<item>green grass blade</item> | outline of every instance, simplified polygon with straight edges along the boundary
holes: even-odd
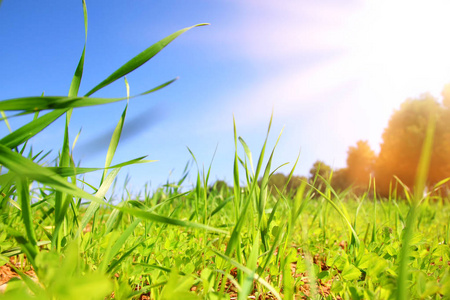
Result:
[[[231,236],[228,242],[225,254],[226,255],[230,256],[235,247],[237,247],[239,243],[240,235],[242,229],[245,221],[247,211],[249,206],[251,202],[251,197],[246,197],[245,203],[244,204],[238,217],[236,224],[233,229]]]
[[[240,294],[239,292],[238,299],[238,300],[242,300],[247,299],[248,295],[252,292],[253,288],[253,281],[255,277],[255,275],[257,276],[256,272],[255,271],[257,267],[257,264],[260,246],[259,243],[260,238],[259,234],[259,230],[253,240],[253,242],[252,249],[249,256],[247,266],[251,272],[244,277],[244,280],[242,286],[242,290]]]
[[[18,146],[31,138],[44,129],[64,114],[68,110],[65,109],[61,110],[55,110],[44,115],[28,123],[4,137],[0,140],[0,144],[10,148],[13,148]]]
[[[287,188],[289,183],[292,178],[300,157],[300,150],[299,153],[293,166],[288,176],[288,178],[282,191],[283,193]]]
[[[80,236],[82,231],[87,225],[94,215],[98,208],[102,205],[106,205],[106,203],[99,199],[103,199],[110,187],[113,183],[121,168],[116,168],[111,171],[106,178],[102,183],[100,187],[97,191],[95,195],[98,198],[94,198],[98,201],[91,202],[82,219],[76,235]]]
[[[311,187],[313,189],[320,195],[329,203],[332,205],[332,206],[344,220],[347,225],[349,228],[351,235],[354,237],[357,247],[359,247],[360,243],[359,237],[358,237],[356,232],[350,221],[348,216],[339,207],[328,195],[326,195],[313,185],[308,183],[306,184]],[[323,183],[327,186],[327,188],[331,190],[338,199],[339,197],[329,183],[322,176],[318,175],[317,176],[317,177],[322,179]]]
[[[82,0],[83,9],[84,15],[85,39],[85,42],[81,56],[74,75],[69,89],[69,93],[68,96],[71,97],[76,97],[78,94],[79,88],[80,86],[83,73],[85,57],[86,44],[87,40],[88,22],[88,18],[86,5],[85,0]]]
[[[71,151],[73,152],[76,144],[80,136],[81,132],[81,127],[80,129],[76,136],[75,137],[73,142],[72,145]]]
[[[195,228],[202,229],[227,235],[228,233],[227,231],[198,223],[180,220],[163,216],[146,211],[141,210],[132,208],[124,207],[116,207],[120,210],[124,212],[139,218],[147,220],[161,223],[165,224],[178,226],[190,228]]]
[[[120,139],[124,123],[127,111],[128,105],[128,103],[125,107],[121,117],[112,135],[108,149],[105,161],[105,168],[102,177],[102,182],[104,177],[105,178],[107,172],[107,168],[110,166],[115,153]]]
[[[286,231],[282,229],[284,228],[279,228],[276,234],[275,239],[271,248],[268,252],[265,260],[263,264],[262,265],[261,272],[265,272],[264,271],[270,262],[273,257],[273,255],[275,252],[275,251],[279,245],[280,241],[281,241],[283,236],[285,232]],[[286,226],[281,226],[284,227]]]
[[[254,170],[252,156],[251,152],[248,146],[245,142],[240,136],[239,139],[239,140],[244,149],[244,153],[245,151],[247,158],[248,156],[250,167],[253,175]]]
[[[152,58],[170,43],[179,36],[190,29],[195,27],[209,25],[205,23],[199,24],[189,27],[185,28],[174,33],[161,40],[148,48],[133,58],[121,67],[114,72],[107,78],[88,92],[85,96],[89,96],[108,85],[131,72],[139,67],[148,61]]]
[[[26,231],[28,240],[30,243],[33,250],[32,254],[36,255],[38,252],[37,242],[35,233],[33,225],[33,218],[31,209],[30,194],[27,178],[19,177],[16,180],[16,186],[20,203],[22,216],[22,220]]]
[[[227,204],[232,201],[232,198],[231,197],[223,201],[210,213],[209,218],[210,218],[216,214],[226,206],[226,204]]]
[[[234,136],[235,152],[233,170],[233,181],[234,185],[233,186],[234,196],[235,220],[237,221],[239,217],[240,204],[241,198],[241,192],[239,176],[239,162],[238,164],[239,159],[237,151],[237,138],[236,125],[234,115],[233,116],[233,126]]]
[[[226,255],[223,254],[213,249],[210,250],[215,253],[215,254],[231,264],[237,268],[245,273],[245,274],[253,276],[254,280],[258,281],[261,285],[265,286],[276,298],[276,299],[280,300],[282,299],[280,295],[276,290],[275,288],[253,271],[237,262]]]
[[[270,171],[274,153],[277,145],[279,141],[283,130],[282,130],[279,135],[276,142],[274,147],[273,148],[265,169],[263,176],[261,180],[261,187],[259,203],[259,207],[260,221],[264,213],[267,196],[267,194],[268,184],[271,172]]]
[[[63,109],[57,109],[42,116],[30,122],[11,133],[0,140],[0,143],[10,148],[14,148],[28,140],[40,132],[69,110],[69,108],[65,108]],[[75,99],[80,102],[70,103],[70,107],[75,107],[96,105],[120,101],[127,99],[128,98],[116,98],[112,99],[98,98],[78,98],[58,97],[54,97],[60,99],[57,101],[71,101]],[[146,92],[140,94],[134,97],[145,95],[154,92],[163,88],[175,81],[177,79],[173,79]],[[40,100],[35,100],[39,97],[27,97],[25,98],[19,98],[26,101],[20,101],[24,106],[29,101],[24,99],[33,99],[45,106],[46,104],[42,102],[42,98],[47,99],[52,97],[40,97]],[[68,107],[67,103],[59,105],[62,107]],[[22,109],[20,105],[14,108]],[[4,102],[3,100],[0,105]]]
[[[2,120],[4,120],[9,132],[10,132],[11,134],[12,130],[7,117],[5,113],[3,112],[5,111],[0,111],[1,117],[2,115]]]
[[[83,49],[82,54],[80,59],[70,86],[68,96],[71,97],[77,97],[83,73],[85,54],[86,44]]]
[[[47,167],[47,169],[51,170],[61,176],[66,177],[83,174],[96,171],[107,169],[114,169],[129,165],[136,164],[155,162],[157,160],[144,160],[145,156],[131,160],[105,168],[99,168],[77,167]]]
[[[138,243],[123,254],[120,258],[116,260],[111,263],[105,273],[112,274],[121,263],[123,261],[134,252],[135,249],[144,243],[145,242],[142,242]]]
[[[120,250],[134,230],[139,224],[141,221],[140,219],[136,219],[133,223],[130,224],[127,228],[120,236],[109,250],[103,259],[99,267],[102,272],[106,271],[106,269],[111,260]]]
[[[105,177],[107,172],[107,168],[110,166],[120,140],[121,135],[128,107],[128,103],[127,101],[127,103],[113,133],[110,142],[105,161],[105,169],[102,176],[102,182]],[[126,87],[127,95],[127,100],[128,102],[129,101],[129,85],[127,80],[126,77],[124,79]]]
[[[4,165],[8,169],[17,174],[42,183],[54,188],[58,191],[65,192],[74,196],[84,198],[90,200],[97,200],[94,196],[77,187],[77,186],[68,182],[62,177],[47,168],[42,167],[14,152],[6,146],[0,144],[0,164]]]
[[[402,242],[402,246],[400,252],[399,270],[398,275],[396,298],[402,300],[409,299],[409,292],[408,279],[410,271],[408,270],[410,248],[410,244],[413,234],[413,229],[416,223],[416,213],[417,207],[424,194],[427,180],[433,147],[433,141],[436,124],[436,116],[431,114],[428,123],[425,139],[423,143],[422,150],[417,170],[414,191],[414,195],[411,207],[407,219]]]
[[[8,260],[7,260],[0,256],[0,260],[9,265],[20,277],[25,283],[30,290],[37,296],[38,296],[38,299],[45,299],[46,297],[45,291],[42,287],[42,286],[32,280],[29,276],[24,273],[18,268]],[[0,1],[0,6],[1,4],[1,0]]]
[[[43,97],[37,96],[16,98],[0,101],[0,110],[9,111],[19,111],[32,112],[53,109],[66,109],[84,107],[108,104],[138,97],[146,95],[161,89],[169,85],[179,78],[175,78],[156,87],[142,93],[130,97],[112,98],[102,98],[80,97],[56,96],[47,96]]]
[[[33,266],[36,270],[38,269],[35,262],[35,258],[38,253],[37,250],[36,244],[32,244],[22,233],[8,226],[6,226],[2,224],[0,224],[0,231],[5,232],[9,235],[15,239],[20,246],[23,252],[27,257],[29,261]]]

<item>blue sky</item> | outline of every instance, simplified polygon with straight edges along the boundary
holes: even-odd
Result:
[[[378,151],[382,133],[393,111],[407,98],[430,92],[438,97],[443,86],[450,81],[450,45],[448,37],[450,3],[443,0],[341,0],[337,1],[263,0],[233,0],[97,1],[87,0],[89,23],[85,68],[80,94],[85,93],[132,57],[160,39],[182,28],[206,21],[212,25],[192,29],[181,36],[148,63],[127,76],[132,94],[137,94],[178,76],[179,80],[157,93],[131,100],[123,137],[113,162],[117,163],[144,155],[157,162],[122,169],[121,181],[128,172],[131,176],[130,189],[137,192],[147,181],[154,188],[168,181],[176,181],[191,157],[186,147],[193,151],[201,168],[207,168],[217,146],[217,152],[212,165],[211,178],[231,181],[234,155],[233,132],[233,113],[236,119],[238,133],[249,145],[255,158],[259,154],[272,110],[274,118],[269,147],[273,145],[283,126],[284,131],[275,154],[274,166],[294,161],[301,150],[296,175],[306,175],[315,160],[320,159],[336,168],[345,166],[347,149],[359,140],[368,140],[373,149]],[[2,68],[0,74],[1,99],[35,95],[66,95],[84,43],[83,15],[81,1],[22,1],[4,0],[0,8],[0,57]],[[74,158],[84,166],[102,167],[110,136],[126,103],[120,102],[112,105],[75,109],[71,125],[71,141],[81,128],[81,134],[74,151]],[[63,134],[62,119],[32,140],[34,151],[53,148],[53,158],[61,146]],[[126,96],[124,81],[120,80],[93,95],[100,97]],[[16,130],[25,120],[14,119],[11,123]],[[98,181],[98,176],[92,173],[86,179],[94,184]],[[7,134],[7,127],[0,123],[0,136]],[[290,172],[290,166],[280,169],[285,173]],[[197,169],[194,165],[191,171],[194,176]]]

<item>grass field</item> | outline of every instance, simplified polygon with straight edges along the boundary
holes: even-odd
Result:
[[[68,132],[73,108],[131,100],[131,96],[124,98],[95,98],[91,95],[141,66],[190,27],[180,30],[146,49],[117,70],[83,96],[78,95],[84,64],[84,49],[79,61],[67,96],[54,97],[42,96],[12,99],[0,101],[3,122],[9,127],[6,111],[28,115],[30,122],[0,138],[0,278],[2,285],[0,299],[301,299],[450,299],[450,217],[449,200],[424,193],[433,135],[433,123],[429,127],[414,192],[406,191],[406,197],[377,198],[370,188],[366,194],[356,197],[349,191],[337,194],[327,182],[321,190],[313,183],[305,182],[297,191],[288,193],[284,190],[270,191],[269,178],[279,167],[271,165],[276,145],[267,145],[267,137],[256,157],[234,128],[235,157],[229,168],[234,168],[234,187],[216,186],[209,179],[209,168],[195,175],[196,183],[192,189],[182,189],[187,174],[178,181],[154,191],[143,190],[137,198],[126,195],[119,201],[105,198],[122,166],[148,162],[142,157],[111,166],[121,135],[127,111],[127,104],[111,138],[103,169],[79,167],[72,158]],[[26,142],[60,117],[65,117],[65,135],[55,166],[44,165],[47,152],[33,153]],[[95,186],[83,180],[83,173],[102,172],[101,184]],[[173,82],[169,81],[139,95],[155,92]],[[87,32],[87,12],[84,5]]]
[[[407,293],[404,299],[443,299],[450,295],[450,266],[449,229],[450,209],[444,199],[425,199],[417,209],[406,261],[400,257],[410,206],[406,200],[357,198],[349,194],[334,195],[330,189],[320,196],[312,187],[293,195],[273,196],[250,179],[249,185],[238,189],[209,187],[200,174],[198,185],[189,192],[179,193],[176,187],[168,187],[141,195],[139,200],[126,198],[117,206],[84,203],[78,198],[71,199],[62,221],[56,238],[55,203],[58,192],[42,186],[29,191],[30,224],[26,224],[23,200],[18,191],[26,186],[18,186],[2,209],[2,233],[0,237],[1,256],[4,270],[13,268],[25,281],[10,281],[3,299],[22,299],[36,295],[31,299],[79,299],[80,295],[85,299],[226,299],[254,297],[258,299],[300,299],[308,297],[315,299],[377,299],[400,298],[398,284],[405,284]],[[401,263],[406,265],[408,273],[404,283],[400,282]],[[33,269],[39,283],[28,280],[24,273]]]

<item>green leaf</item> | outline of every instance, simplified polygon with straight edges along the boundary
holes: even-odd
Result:
[[[133,58],[121,67],[114,72],[107,78],[88,92],[85,96],[89,96],[97,91],[126,75],[139,67],[148,61],[152,58],[170,43],[176,38],[183,33],[194,27],[203,26],[209,24],[203,23],[189,27],[185,28],[174,33],[161,40],[148,48]]]
[[[180,276],[178,271],[172,270],[168,281],[161,293],[161,300],[175,300],[179,299],[194,300],[198,300],[202,298],[190,292],[190,289],[196,280],[191,276]]]
[[[347,264],[344,268],[341,274],[342,276],[345,280],[354,280],[360,278],[361,274],[361,272],[358,268],[351,264]]]

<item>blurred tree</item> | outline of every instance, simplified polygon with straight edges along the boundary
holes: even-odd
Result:
[[[307,181],[307,178],[302,176],[292,176],[288,184],[287,182],[289,177],[281,173],[277,173],[272,175],[269,179],[269,181],[268,185],[271,190],[272,195],[277,196],[278,194],[274,186],[281,192],[287,183],[287,186],[285,192],[285,193],[290,194],[292,195],[296,193],[302,182],[303,181]]]
[[[373,170],[376,156],[374,152],[370,147],[367,141],[361,141],[361,140],[356,143],[356,147],[351,146],[348,151],[347,162],[347,168],[346,170],[347,180],[350,185],[353,185],[353,190],[358,194],[364,193],[367,189],[369,184],[370,176],[373,175]]]
[[[417,99],[409,99],[402,103],[400,109],[394,112],[382,136],[383,140],[376,163],[375,168],[376,183],[380,193],[386,197],[389,192],[389,186],[391,182],[395,184],[394,174],[411,189],[415,181],[417,166],[419,161],[429,119],[432,115],[436,116],[436,128],[430,167],[428,178],[428,186],[431,187],[440,180],[450,176],[450,107],[447,100],[445,108],[435,98],[428,94],[425,94]],[[447,86],[443,91],[444,99],[448,99],[449,91]]]
[[[343,191],[348,188],[351,184],[348,173],[348,169],[346,168],[342,168],[333,172],[333,174],[331,184],[333,188],[337,191]]]
[[[219,191],[228,191],[232,189],[232,188],[228,186],[227,182],[223,180],[218,180],[214,183],[213,188],[214,188]]]
[[[315,162],[309,172],[310,174],[309,179],[310,181],[314,181],[314,178],[316,178],[316,174],[320,175],[321,176],[326,179],[328,179],[331,173],[331,167],[322,161],[319,160]]]
[[[304,182],[308,182],[308,179],[304,176],[293,176],[289,182],[287,187],[287,191],[290,193],[295,194],[300,187],[303,181]],[[308,188],[307,189],[308,191]]]
[[[313,165],[309,172],[310,173],[309,180],[310,184],[314,184],[315,187],[322,192],[326,191],[326,186],[324,182],[324,180],[328,181],[330,177],[332,170],[330,166],[319,160],[318,159]]]
[[[442,95],[443,99],[443,104],[446,108],[450,108],[450,83],[449,83],[445,85],[441,95]]]

